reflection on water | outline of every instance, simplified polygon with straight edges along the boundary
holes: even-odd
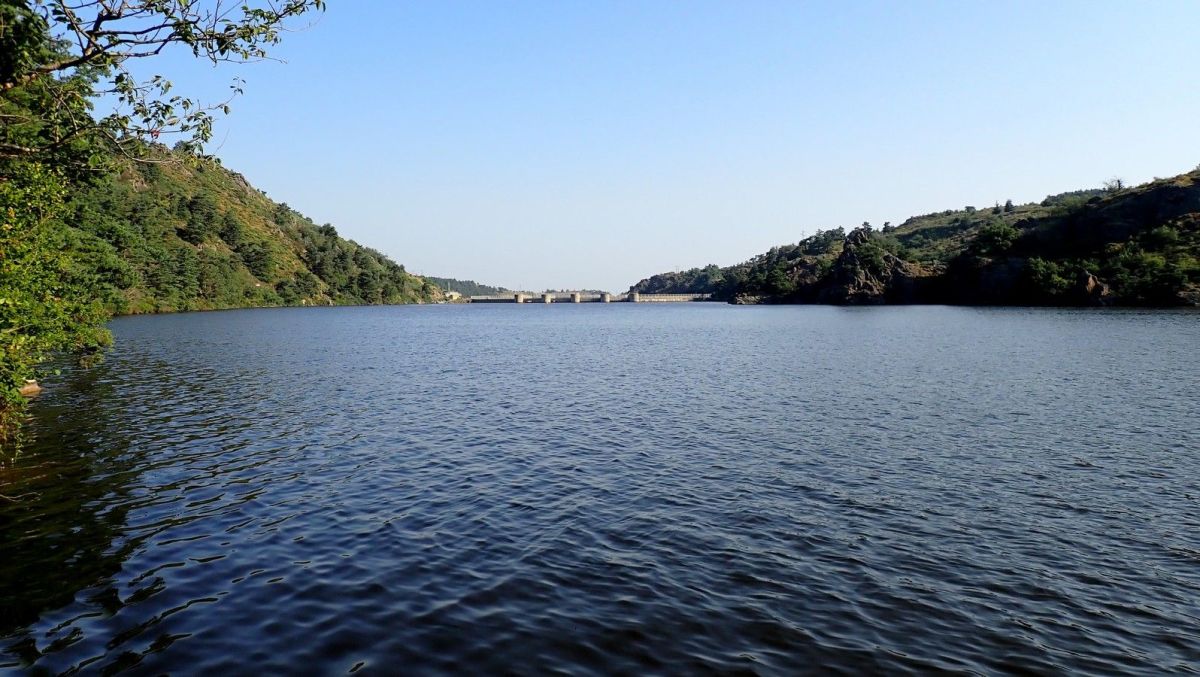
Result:
[[[704,304],[653,307],[624,305],[294,309],[126,318],[113,322],[119,345],[102,367],[57,378],[34,408],[36,443],[0,475],[0,505],[0,670],[184,672],[693,671],[1193,672],[1200,663],[1200,469],[1196,465],[1200,314],[939,308],[746,308]]]
[[[0,635],[6,635],[37,620],[41,612],[69,605],[78,591],[97,586],[119,571],[123,561],[131,551],[131,544],[122,538],[126,512],[135,507],[122,492],[126,477],[137,472],[136,463],[122,452],[127,446],[120,421],[107,420],[104,402],[113,396],[111,385],[105,377],[106,365],[74,374],[56,384],[56,395],[35,406],[37,444],[16,461],[16,467],[0,467],[0,485],[5,498],[0,506],[0,530],[4,546],[3,575],[0,579],[0,599],[4,600],[4,613],[0,618]],[[115,596],[110,589],[96,592],[97,601]],[[23,654],[32,651],[35,645],[31,640],[19,646]]]

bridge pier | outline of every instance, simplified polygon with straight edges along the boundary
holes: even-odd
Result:
[[[518,293],[514,295],[514,302],[518,304],[525,303],[526,301],[526,295],[524,294]]]
[[[640,303],[640,293],[636,292],[631,292],[628,296],[628,301],[634,303]]]
[[[611,303],[611,293],[604,292],[600,294],[599,301],[603,303]]]
[[[549,293],[543,293],[542,296],[542,301],[547,304],[552,303],[553,299],[553,295]]]
[[[572,293],[571,296],[571,302],[574,303],[580,303],[581,301],[581,294],[579,293]]]

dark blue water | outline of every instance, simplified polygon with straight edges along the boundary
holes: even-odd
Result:
[[[35,444],[0,473],[0,671],[175,673],[497,673],[888,672],[1195,673],[1200,662],[1200,313],[1009,309],[759,307],[755,306],[535,305],[263,310],[119,319],[112,324],[118,345],[103,366],[54,378],[35,408]]]

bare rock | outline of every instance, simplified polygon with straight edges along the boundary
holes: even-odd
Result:
[[[1098,306],[1106,306],[1111,304],[1113,300],[1113,294],[1109,285],[1092,273],[1081,270],[1075,292],[1080,302],[1085,305]]]
[[[849,233],[845,239],[842,251],[834,263],[828,283],[820,292],[817,302],[847,305],[868,305],[890,303],[911,303],[918,299],[917,287],[919,280],[927,275],[920,266],[905,261],[894,255],[872,240],[869,228],[860,228]]]

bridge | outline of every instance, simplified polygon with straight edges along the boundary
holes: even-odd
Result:
[[[634,292],[621,294],[569,292],[547,293],[538,294],[517,293],[469,296],[466,300],[471,303],[607,303],[613,302],[650,303],[711,301],[711,294],[647,294]]]

